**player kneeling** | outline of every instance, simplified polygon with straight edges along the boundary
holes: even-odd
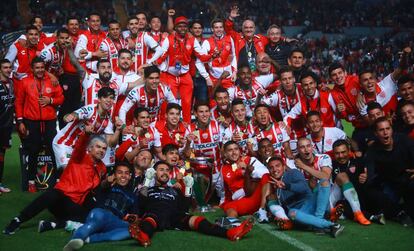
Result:
[[[175,188],[166,186],[169,180],[169,165],[163,161],[159,161],[154,166],[155,172],[155,186],[151,187],[144,186],[140,192],[139,198],[140,204],[144,213],[140,222],[130,224],[129,229],[132,238],[136,239],[141,245],[146,247],[151,244],[151,238],[155,232],[165,229],[172,229],[177,228],[183,230],[193,230],[204,234],[227,238],[231,240],[238,240],[248,233],[253,228],[253,219],[247,219],[239,226],[228,230],[217,225],[213,225],[202,216],[195,216],[188,214],[188,209],[191,202],[191,191],[194,181],[192,177],[188,175],[184,177],[185,191],[184,196],[181,191]]]

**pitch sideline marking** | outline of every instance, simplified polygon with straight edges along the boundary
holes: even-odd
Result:
[[[281,240],[286,242],[299,249],[305,251],[316,251],[315,249],[308,245],[284,233],[280,231],[274,231],[274,229],[270,226],[267,224],[254,224],[262,229]]]

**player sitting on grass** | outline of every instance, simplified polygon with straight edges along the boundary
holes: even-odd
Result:
[[[130,238],[128,229],[129,223],[123,220],[122,219],[129,214],[138,214],[138,197],[132,192],[132,188],[128,186],[131,179],[131,171],[129,165],[126,163],[120,163],[116,165],[114,172],[107,181],[102,183],[102,189],[101,193],[98,197],[97,207],[91,210],[86,219],[85,224],[76,230],[73,234],[71,239],[63,249],[64,251],[68,251],[80,249],[85,243],[91,243],[107,241],[116,241]]]
[[[297,169],[288,169],[281,158],[274,157],[269,162],[271,174],[270,179],[270,183],[272,183],[275,190],[273,198],[277,200],[277,203],[287,209],[289,217],[292,221],[317,228],[325,230],[329,229],[331,236],[335,238],[343,231],[344,227],[339,224],[323,219],[316,214],[318,206],[318,198],[316,194],[311,192],[310,188],[303,174]],[[300,150],[300,141],[299,139],[298,146]]]
[[[238,240],[248,233],[252,229],[253,225],[252,219],[245,220],[240,226],[228,230],[217,225],[213,225],[202,216],[195,216],[188,213],[188,208],[191,201],[191,191],[194,180],[190,175],[184,176],[185,191],[184,196],[182,192],[175,188],[166,186],[169,180],[169,165],[163,161],[159,161],[154,166],[155,172],[155,186],[151,187],[144,186],[141,190],[139,196],[140,206],[140,211],[143,212],[142,219],[139,223],[135,222],[130,225],[129,229],[131,236],[139,242],[143,246],[148,246],[151,242],[151,238],[156,231],[161,231],[164,229],[172,229],[176,228],[184,230],[193,230],[204,234],[227,238],[231,240]],[[148,174],[146,179],[153,179]]]

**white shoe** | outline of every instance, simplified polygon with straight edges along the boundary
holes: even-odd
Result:
[[[76,230],[84,224],[82,223],[68,220],[67,222],[66,220],[65,230],[69,232],[72,232]]]
[[[253,215],[258,219],[256,220],[260,223],[265,223],[269,222],[269,220],[267,216],[267,211],[263,208],[261,208]]]
[[[73,239],[71,240],[64,246],[63,251],[70,251],[77,250],[83,247],[84,243],[85,242],[81,239]]]

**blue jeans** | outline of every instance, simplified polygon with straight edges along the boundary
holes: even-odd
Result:
[[[313,226],[317,228],[327,228],[335,224],[316,215],[317,209],[322,207],[320,206],[318,207],[319,202],[318,193],[312,193],[304,202],[300,208],[294,208],[289,210],[288,213],[289,218],[293,221],[296,221],[302,224],[307,225]],[[325,211],[327,208],[325,206]],[[329,197],[329,192],[328,195]]]
[[[84,225],[77,229],[73,234],[72,239],[79,239],[86,240],[89,236],[89,242],[91,243],[95,242],[112,241],[124,240],[130,238],[130,235],[128,229],[129,224],[113,214],[113,213],[107,210],[99,208],[94,208],[88,215]]]

